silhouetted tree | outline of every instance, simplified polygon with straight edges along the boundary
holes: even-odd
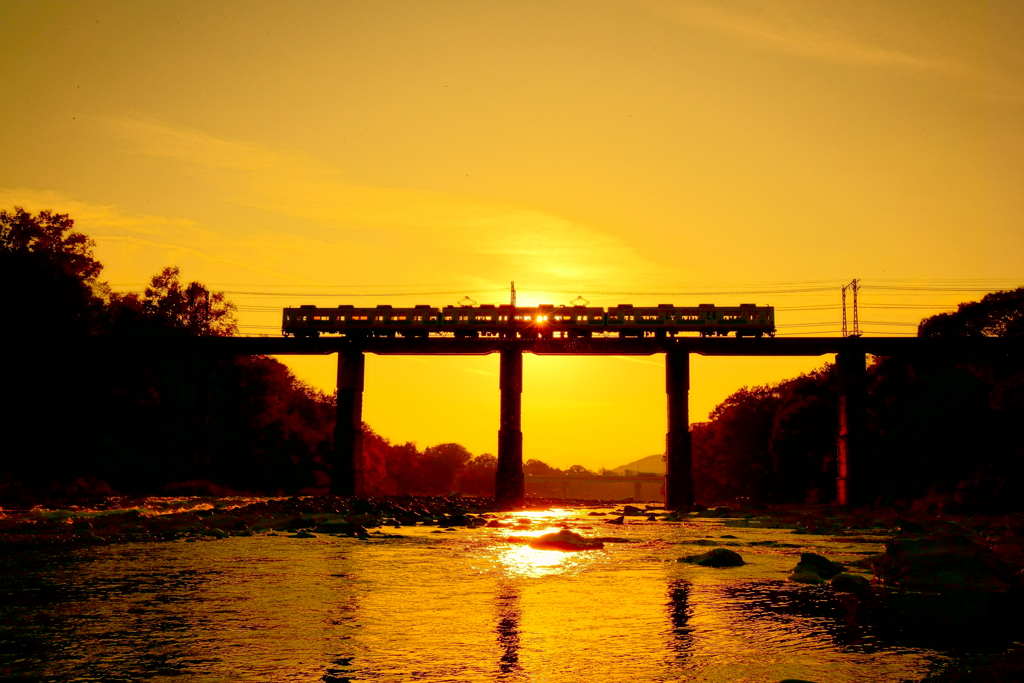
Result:
[[[869,370],[870,431],[877,456],[875,469],[886,474],[875,479],[879,501],[886,502],[922,498],[948,510],[961,504],[1006,509],[1019,505],[1019,490],[1024,484],[1024,454],[1018,432],[1024,417],[1018,386],[1024,385],[1024,360],[1013,353],[984,358],[896,357],[879,359]],[[918,335],[925,337],[1019,337],[1024,329],[1024,287],[1011,291],[988,294],[979,301],[960,304],[955,312],[934,315],[921,321]]]
[[[102,299],[95,292],[102,266],[93,256],[94,242],[83,234],[73,230],[74,222],[68,215],[44,211],[34,215],[16,206],[13,211],[0,211],[0,285],[7,294],[5,313],[10,329],[20,336],[50,339],[72,335],[89,334],[103,308]]]
[[[560,475],[564,474],[563,470],[556,468],[536,459],[529,459],[524,464],[523,469],[525,474],[541,476],[545,476]]]
[[[421,484],[423,492],[435,495],[443,495],[455,490],[456,477],[463,471],[473,457],[471,453],[462,445],[454,443],[446,443],[429,447],[424,450],[421,460],[423,480]]]
[[[919,325],[918,337],[1015,337],[1024,336],[1024,286],[1011,291],[1004,291],[988,294],[979,301],[959,304],[957,311],[939,314],[923,319]]]
[[[731,395],[711,413],[710,420],[693,441],[694,449],[695,489],[702,501],[714,502],[736,498],[762,500],[770,497],[773,467],[769,444],[775,413],[781,402],[781,392],[777,386],[745,387]]]
[[[495,479],[497,467],[497,458],[491,454],[483,454],[473,458],[458,476],[458,489],[461,493],[470,495],[493,496],[495,487]]]
[[[774,501],[791,503],[810,502],[828,502],[834,500],[836,492],[836,434],[838,409],[832,365],[778,384],[779,401],[774,413],[769,444],[773,475],[769,498]]]
[[[223,292],[211,292],[202,284],[194,281],[186,285],[180,282],[180,273],[178,267],[167,267],[153,277],[143,293],[110,293],[108,306],[111,330],[119,334],[157,336],[169,332],[174,332],[190,336],[229,336],[238,331],[234,315],[236,308],[231,302],[227,301]]]

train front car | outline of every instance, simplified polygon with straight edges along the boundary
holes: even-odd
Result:
[[[663,338],[685,333],[698,333],[701,337],[712,336],[725,336],[735,333],[737,337],[752,336],[760,338],[765,335],[775,336],[774,311],[773,307],[761,307],[751,304],[742,304],[737,307],[722,307],[704,303],[694,307],[682,307],[669,304],[661,304],[655,307],[645,307],[623,304],[608,309],[606,321],[606,331],[617,333],[619,337],[648,337]]]
[[[282,332],[283,336],[308,337],[318,337],[320,333],[319,325],[321,321],[317,319],[322,315],[315,305],[303,305],[297,308],[287,308],[283,309]]]
[[[766,335],[775,336],[774,307],[760,307],[755,304],[743,304],[731,307],[716,307],[712,305],[703,304],[697,308],[703,312],[704,321],[700,336],[727,336],[734,333],[737,338],[748,336],[760,338]]]
[[[771,337],[775,336],[774,307],[761,307],[754,304],[740,304],[739,307],[725,310],[723,323],[731,326],[735,331],[737,337],[750,336],[760,338],[766,335]]]

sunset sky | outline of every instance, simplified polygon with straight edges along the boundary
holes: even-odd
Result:
[[[513,279],[522,304],[566,304],[580,293],[594,305],[658,303],[776,305],[780,335],[839,335],[839,288],[853,278],[862,279],[860,319],[866,334],[910,334],[919,319],[990,291],[1024,285],[1024,2],[771,2],[620,0],[387,2],[59,2],[0,1],[0,207],[67,211],[95,241],[106,279],[117,290],[139,289],[167,264],[237,302],[242,333],[279,335],[283,305],[451,304],[467,294],[480,303],[504,303]],[[663,450],[666,427],[663,358],[525,358],[524,456],[563,466],[613,467]],[[397,442],[461,442],[475,453],[497,452],[498,357],[368,357],[364,418],[376,431]],[[831,359],[694,359],[691,416],[697,422],[739,386],[777,381],[814,368]],[[333,391],[335,358],[283,358],[305,382]]]

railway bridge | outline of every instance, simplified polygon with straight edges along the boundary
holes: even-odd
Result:
[[[689,426],[690,355],[719,356],[818,356],[835,354],[838,372],[837,461],[837,499],[841,505],[864,503],[861,482],[869,475],[861,469],[866,433],[866,356],[937,356],[966,360],[977,357],[988,358],[1024,351],[1024,340],[1011,338],[822,337],[816,338],[749,338],[715,337],[547,339],[454,338],[396,339],[381,338],[205,337],[195,341],[215,352],[245,355],[338,355],[337,410],[331,492],[338,495],[359,495],[363,489],[362,442],[362,402],[366,353],[393,355],[475,355],[500,354],[500,404],[496,496],[502,504],[515,505],[524,499],[521,405],[523,382],[523,354],[574,356],[644,356],[665,354],[667,413],[665,497],[668,509],[686,509],[694,505],[691,444]]]

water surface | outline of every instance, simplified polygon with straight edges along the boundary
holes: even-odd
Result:
[[[0,559],[0,673],[11,679],[66,681],[467,681],[564,682],[773,681],[796,677],[822,683],[916,680],[949,661],[950,653],[891,628],[884,609],[824,587],[787,583],[801,551],[814,551],[845,562],[882,550],[883,537],[839,538],[793,534],[789,530],[727,526],[729,520],[699,519],[677,523],[628,518],[623,526],[609,525],[586,509],[495,515],[522,528],[440,529],[426,526],[381,529],[389,536],[364,540],[324,535],[307,539],[267,533],[216,540],[126,543],[66,550],[21,551]],[[515,540],[555,530],[563,523],[586,536],[613,536],[629,542],[607,542],[603,550],[572,553],[533,549]],[[675,562],[678,557],[704,552],[712,542],[730,546],[748,561],[742,568],[713,569]]]

